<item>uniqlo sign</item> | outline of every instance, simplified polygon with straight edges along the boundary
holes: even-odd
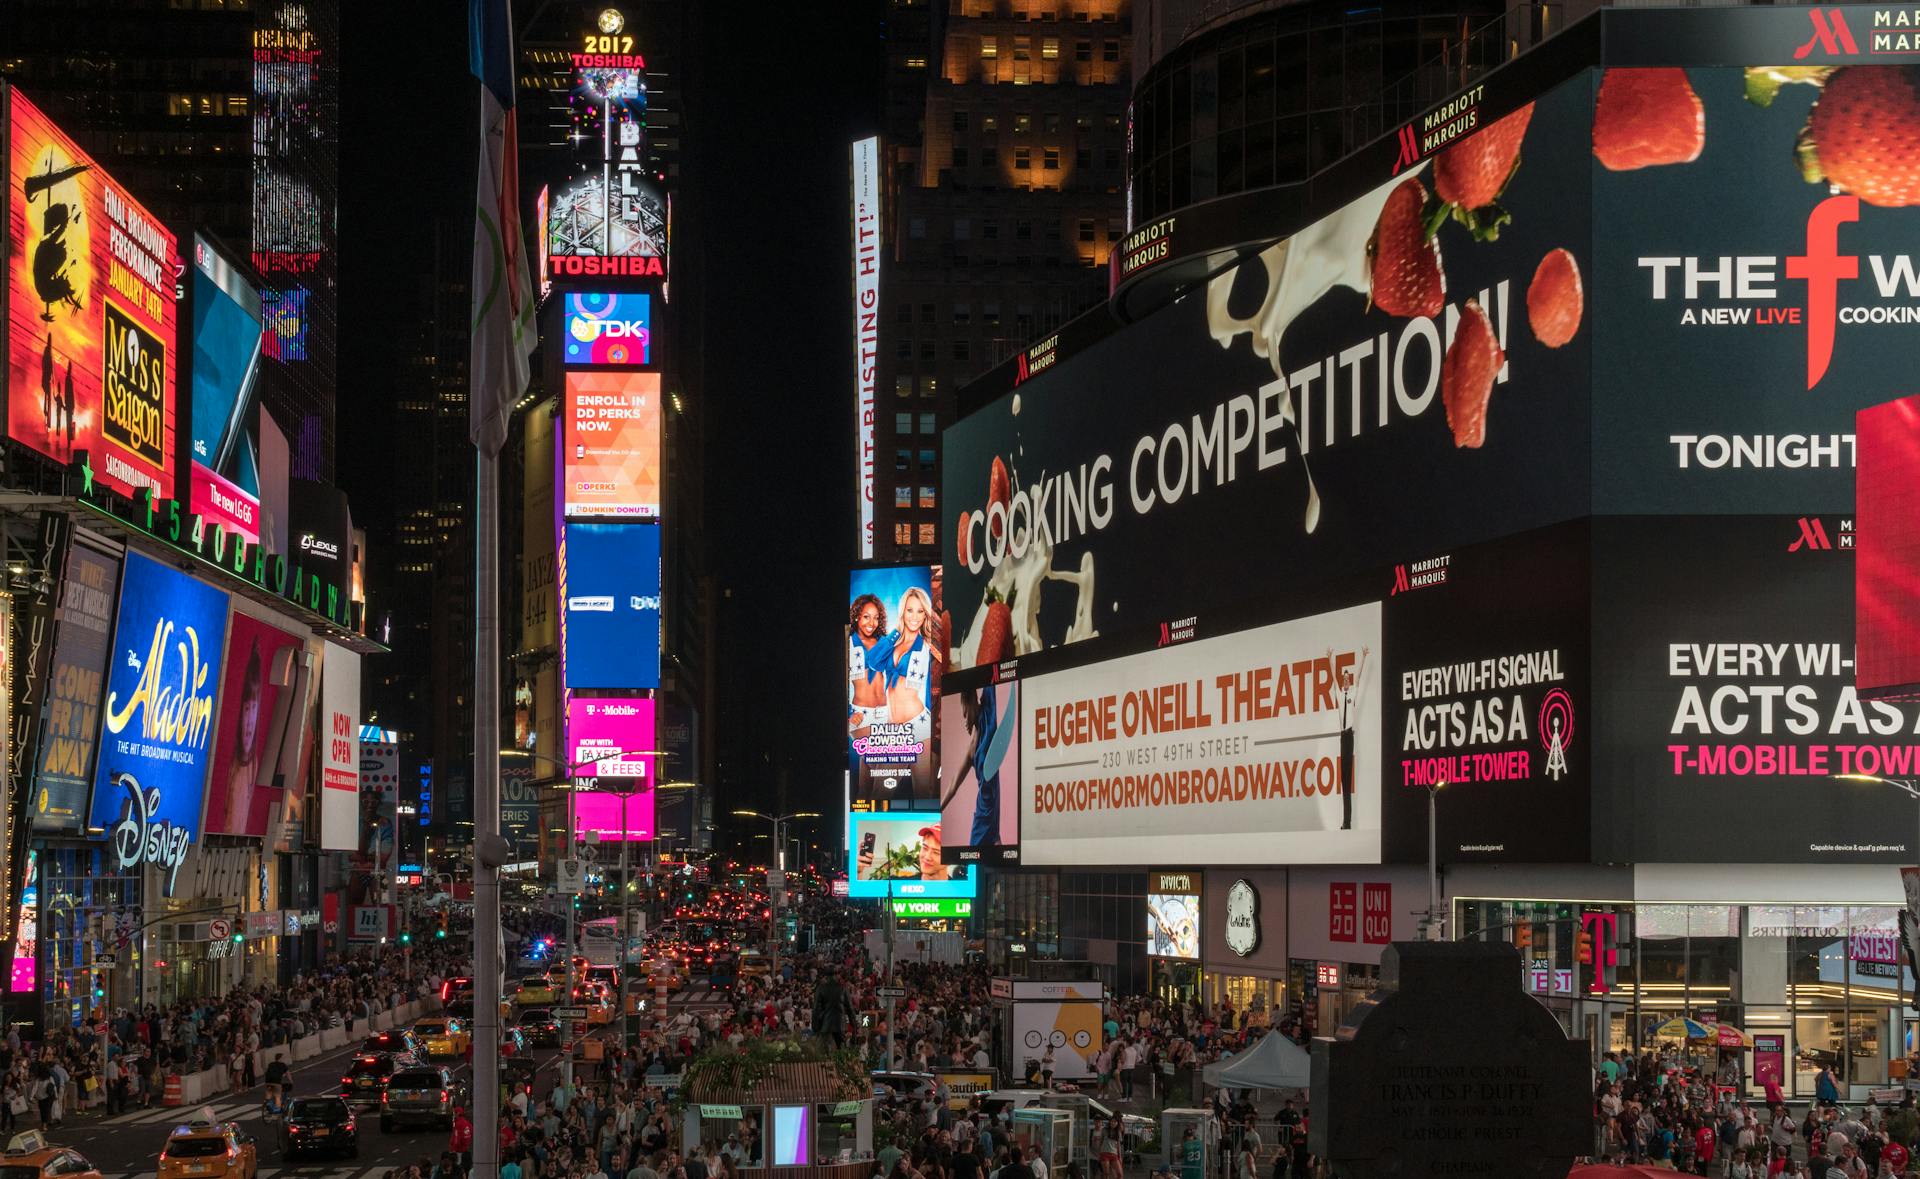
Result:
[[[1353,942],[1357,940],[1358,917],[1358,886],[1351,883],[1331,883],[1329,887],[1329,940],[1337,942]]]
[[[1392,930],[1391,901],[1391,883],[1368,883],[1363,886],[1362,899],[1363,904],[1361,932],[1363,941],[1371,945],[1383,945],[1391,942]]]

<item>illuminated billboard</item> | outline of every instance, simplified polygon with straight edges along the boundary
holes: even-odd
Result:
[[[88,451],[96,482],[126,495],[148,486],[162,499],[174,494],[177,239],[16,89],[8,88],[7,311],[8,398],[7,431],[11,439],[61,463]]]
[[[297,812],[300,794],[274,782],[279,759],[271,747],[274,732],[285,733],[288,713],[301,698],[287,689],[304,643],[301,638],[238,611],[231,616],[227,646],[229,655],[216,726],[211,778],[203,822],[205,832],[258,837],[266,834],[272,805],[292,803]]]
[[[657,525],[567,523],[567,577],[563,607],[564,683],[568,691],[584,689],[616,690],[657,688],[660,684],[661,617],[660,533]]]
[[[192,329],[188,458],[190,511],[253,544],[260,541],[260,488],[257,402],[263,345],[263,313],[260,293],[233,261],[208,239],[196,234],[190,284]]]
[[[646,123],[647,95],[644,59],[636,53],[574,53],[572,57],[574,85],[569,101],[570,142],[587,147],[586,159],[573,179],[554,188],[545,219],[546,253],[553,274],[560,277],[591,275],[636,277],[664,276],[668,242],[668,210],[658,176],[648,170]]]
[[[879,282],[881,237],[879,189],[878,138],[870,137],[852,144],[852,204],[853,339],[856,369],[856,475],[859,560],[869,560],[874,556],[875,434],[875,388],[879,338]]]
[[[942,855],[948,863],[1019,863],[1018,832],[1019,811],[1018,684],[1005,683],[972,688],[944,687],[939,703],[940,726]]]
[[[848,767],[855,801],[893,809],[934,809],[940,805],[933,721],[946,652],[932,567],[922,566],[859,568],[851,574],[846,637]]]
[[[129,552],[126,557],[114,644],[108,664],[104,722],[89,825],[107,833],[107,864],[120,873],[150,862],[161,871],[164,894],[170,896],[188,848],[199,836],[213,730],[213,715],[227,633],[228,595],[154,560]]]
[[[351,851],[360,848],[360,756],[359,741],[360,689],[360,654],[343,647],[328,645],[322,666],[320,729],[319,738],[322,751],[320,786],[320,827],[321,849]]]
[[[107,673],[121,572],[121,557],[77,542],[69,550],[65,574],[60,581],[58,621],[51,668],[42,709],[32,777],[33,829],[42,832],[77,832],[86,827],[101,716],[102,689]]]
[[[939,898],[975,898],[977,881],[972,874],[943,863],[940,840],[940,815],[936,812],[900,813],[849,812],[849,896],[855,898],[930,899]]]
[[[643,293],[569,293],[564,298],[564,363],[569,366],[604,365],[644,365],[650,361],[650,296]]]
[[[563,513],[570,518],[658,519],[661,511],[661,376],[656,372],[566,372],[563,411]]]
[[[1148,880],[1146,941],[1149,956],[1196,960],[1200,957],[1200,933],[1203,925],[1201,872],[1150,872]]]
[[[568,702],[567,745],[570,776],[585,788],[590,780],[604,784],[621,783],[621,789],[577,789],[573,801],[576,836],[587,836],[597,832],[602,839],[636,839],[653,839],[656,714],[653,699],[599,699],[575,697]]]

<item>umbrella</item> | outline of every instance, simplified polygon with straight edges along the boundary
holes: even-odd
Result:
[[[1689,1018],[1675,1017],[1655,1027],[1651,1033],[1651,1038],[1658,1040],[1705,1040],[1714,1038],[1714,1033],[1708,1026]]]
[[[1754,1045],[1752,1036],[1743,1030],[1728,1024],[1715,1024],[1713,1028],[1713,1040],[1716,1046],[1722,1048],[1750,1048]]]

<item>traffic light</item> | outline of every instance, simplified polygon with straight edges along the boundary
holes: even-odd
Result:
[[[436,939],[444,939],[447,935],[447,931],[444,927],[436,930]]]
[[[242,944],[245,940],[244,935],[240,932],[236,931],[231,936],[231,942],[237,946]]]
[[[439,938],[444,938],[448,932],[449,916],[447,910],[443,909],[438,916],[438,928],[435,936]]]
[[[106,995],[104,974],[95,973],[93,987],[93,997],[98,1002],[104,1002]]]
[[[1514,930],[1514,944],[1517,949],[1523,951],[1530,950],[1533,944],[1533,929],[1531,923],[1523,923],[1516,926]]]
[[[1593,962],[1592,939],[1591,934],[1582,930],[1575,933],[1575,957],[1578,964],[1589,965]]]
[[[408,945],[411,941],[411,933],[402,931],[399,939],[402,945]]]

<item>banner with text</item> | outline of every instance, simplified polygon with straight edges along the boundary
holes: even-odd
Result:
[[[1192,865],[1377,862],[1381,852],[1381,604],[1371,603],[1033,678],[1021,683],[1021,853],[1024,864],[1142,863],[1175,850]]]
[[[321,849],[354,851],[360,848],[359,727],[360,703],[360,654],[331,644],[325,651],[322,667],[320,730],[318,735],[321,746],[320,811]]]
[[[47,682],[33,782],[33,828],[38,831],[79,831],[87,825],[89,800],[121,570],[121,558],[76,542],[69,551],[65,576],[59,582],[52,672]]]

